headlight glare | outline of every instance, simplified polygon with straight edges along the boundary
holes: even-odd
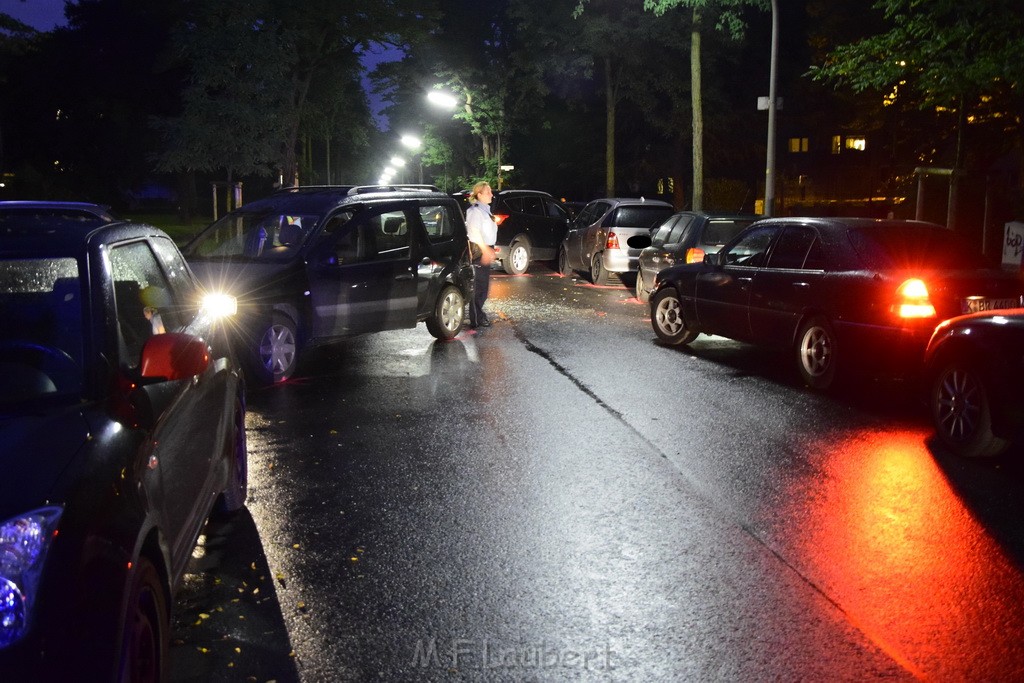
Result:
[[[4,648],[23,637],[31,622],[32,613],[47,552],[57,529],[62,512],[62,508],[46,507],[0,522],[0,648]]]
[[[215,317],[226,317],[235,315],[237,311],[237,298],[231,295],[222,293],[208,293],[203,296],[202,305],[202,309],[209,314]]]

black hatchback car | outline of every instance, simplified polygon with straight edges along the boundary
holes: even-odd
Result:
[[[211,509],[234,510],[243,507],[247,492],[244,384],[227,350],[222,313],[204,295],[174,243],[158,229],[136,224],[70,225],[44,230],[29,220],[21,227],[7,223],[0,231],[0,477],[0,681],[158,681],[166,669],[171,601]]]
[[[535,260],[556,260],[558,247],[565,236],[569,221],[569,214],[549,193],[533,190],[503,190],[494,194],[491,205],[491,212],[498,227],[496,245],[496,260],[509,275],[524,274]],[[456,195],[464,202],[463,209],[469,192],[463,192]]]
[[[457,200],[428,186],[292,187],[243,206],[209,226],[184,248],[184,255],[206,286],[232,292],[239,302],[235,324],[251,371],[260,384],[286,380],[294,374],[302,350],[309,347],[364,333],[412,327],[423,321],[433,336],[447,341],[462,329],[464,303],[470,295],[473,280],[464,221]]]
[[[648,302],[655,279],[660,271],[677,263],[692,263],[701,262],[706,254],[715,253],[741,231],[760,217],[755,215],[714,214],[701,211],[685,211],[674,214],[651,230],[651,245],[640,251],[634,292],[641,302]]]
[[[667,344],[689,344],[701,333],[719,335],[736,340],[790,349],[803,381],[812,388],[825,389],[834,381],[838,368],[852,369],[855,358],[861,361],[860,370],[905,375],[920,369],[925,347],[937,322],[966,312],[1020,307],[1024,282],[1018,275],[987,266],[979,254],[942,226],[923,222],[845,218],[777,218],[757,221],[715,254],[707,255],[702,263],[673,266],[659,274],[651,301],[651,319],[656,335]]]

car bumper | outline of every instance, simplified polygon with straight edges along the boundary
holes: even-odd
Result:
[[[924,354],[934,323],[919,326],[903,327],[837,322],[835,326],[841,354],[851,354],[858,358],[858,363],[868,371],[877,371],[884,374],[903,376],[915,375],[922,369]]]
[[[626,272],[634,272],[637,270],[639,261],[639,250],[633,255],[617,250],[607,250],[602,253],[602,265],[606,271],[619,273]]]

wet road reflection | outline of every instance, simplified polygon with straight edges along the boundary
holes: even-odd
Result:
[[[839,440],[832,434],[817,447],[828,459],[825,477],[804,483],[806,495],[790,497],[797,508],[783,511],[781,519],[800,520],[802,530],[789,536],[798,546],[796,562],[808,565],[799,569],[847,614],[853,623],[897,661],[918,676],[940,680],[1020,680],[1024,673],[1024,590],[1019,569],[960,498],[925,444],[929,432],[908,429],[848,434]]]

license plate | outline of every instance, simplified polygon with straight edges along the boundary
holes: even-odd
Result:
[[[971,313],[1001,309],[1007,309],[1020,307],[1020,300],[1015,298],[1000,298],[994,299],[978,297],[970,297],[963,300],[961,307],[963,313]]]

